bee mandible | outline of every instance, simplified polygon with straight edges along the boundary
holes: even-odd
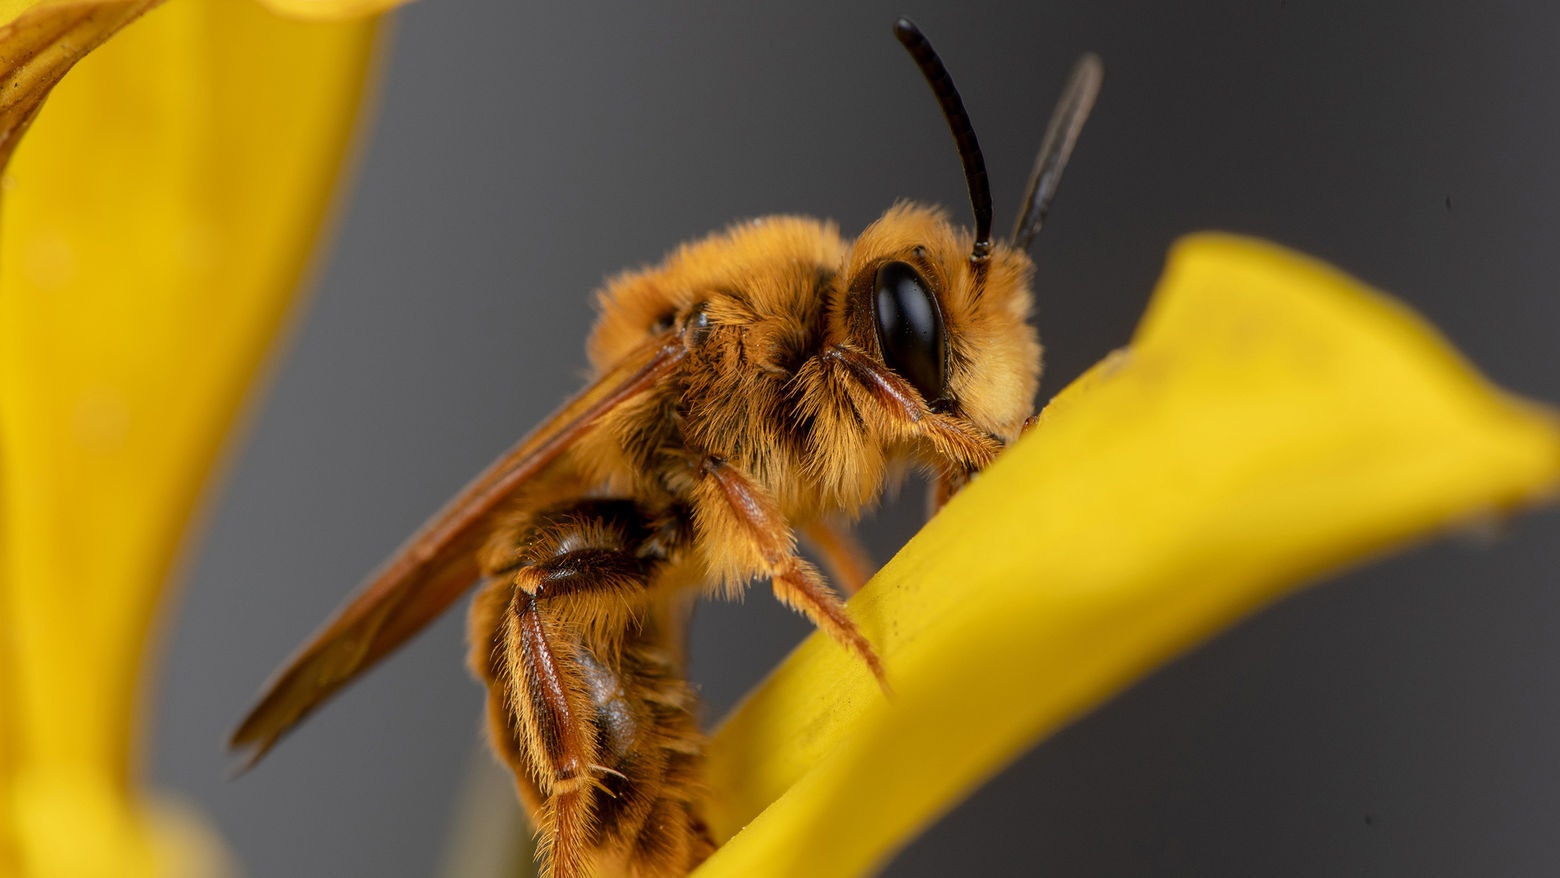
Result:
[[[277,675],[231,740],[257,760],[299,721],[481,583],[469,616],[469,665],[486,687],[491,746],[514,773],[518,793],[538,830],[538,856],[551,878],[602,874],[682,876],[712,852],[716,843],[702,817],[701,747],[695,694],[684,678],[684,624],[691,602],[702,594],[740,595],[753,580],[769,580],[776,598],[805,615],[886,684],[882,662],[817,568],[797,552],[800,535],[848,592],[861,587],[869,571],[846,526],[909,464],[930,473],[939,506],[1018,436],[1032,410],[1040,373],[1040,344],[1030,323],[1032,262],[1027,254],[1100,85],[1103,67],[1092,54],[1079,60],[1051,118],[1010,240],[992,239],[992,207],[983,157],[954,83],[916,25],[901,18],[893,29],[931,86],[956,141],[974,214],[974,230],[956,229],[939,209],[899,202],[850,242],[831,223],[780,215],[742,223],[675,250],[658,266],[617,276],[599,295],[600,317],[588,344],[595,380],[486,470],[409,540]]]

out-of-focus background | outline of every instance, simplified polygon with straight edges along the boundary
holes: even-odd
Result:
[[[442,862],[459,789],[479,741],[480,691],[463,670],[462,609],[328,707],[249,775],[230,783],[222,742],[264,679],[426,515],[579,384],[593,291],[605,275],[655,260],[670,247],[741,218],[784,211],[834,218],[852,235],[898,197],[942,203],[961,218],[967,210],[956,154],[926,87],[888,31],[897,13],[915,17],[940,49],[967,101],[991,170],[1000,228],[1007,228],[1057,89],[1078,53],[1098,51],[1107,63],[1106,86],[1037,248],[1038,323],[1048,351],[1043,400],[1128,337],[1174,237],[1208,227],[1261,235],[1323,257],[1413,304],[1500,384],[1537,398],[1560,401],[1560,169],[1560,11],[1514,4],[1330,3],[789,3],[768,12],[737,3],[694,10],[550,8],[504,0],[422,0],[400,13],[378,111],[336,239],[221,490],[165,628],[152,747],[157,783],[197,800],[254,876],[430,876]],[[1453,539],[1346,575],[1258,615],[1042,745],[905,849],[888,875],[1552,875],[1560,864],[1560,588],[1560,515],[1550,511],[1476,538]],[[692,665],[712,722],[808,631],[758,586],[743,605],[705,605],[695,625]],[[865,527],[882,560],[916,528],[919,488]]]

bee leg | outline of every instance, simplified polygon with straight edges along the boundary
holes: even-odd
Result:
[[[933,410],[927,406],[920,394],[902,377],[858,351],[844,346],[834,346],[826,352],[826,362],[837,365],[849,379],[844,386],[856,388],[854,395],[858,405],[870,405],[883,414],[907,436],[925,440],[950,465],[972,473],[985,468],[1002,448],[1000,441],[978,429],[961,417]]]
[[[957,493],[970,482],[974,472],[959,470],[944,470],[933,485],[928,500],[928,518],[937,513]],[[1026,435],[1038,422],[1040,416],[1036,414],[1029,417],[1022,423],[1019,433],[1020,437]]]
[[[932,485],[928,500],[928,519],[940,511],[951,499],[957,493],[970,482],[973,473],[962,471],[954,471],[944,470]]]
[[[793,556],[771,575],[772,587],[777,599],[788,606],[800,612],[842,646],[858,655],[867,665],[885,692],[890,688],[881,661],[868,641],[845,612],[844,604],[813,567]]]
[[[512,574],[489,583],[478,596],[471,613],[471,666],[488,687],[488,716],[494,747],[515,773],[520,795],[539,830],[538,854],[551,878],[631,870],[642,876],[685,875],[714,848],[698,811],[704,798],[699,778],[703,744],[693,714],[696,698],[681,676],[681,653],[673,639],[679,631],[672,608],[647,598],[647,585],[667,546],[647,510],[627,501],[588,500],[554,508],[496,534],[488,556],[489,575]]]
[[[589,720],[593,713],[575,652],[539,609],[537,599],[516,586],[502,630],[504,675],[510,683],[507,711],[515,720],[526,744],[519,749],[526,769],[541,794],[539,858],[550,864],[552,878],[573,878],[586,874],[585,866],[595,830],[593,804],[597,758],[596,736]]]
[[[853,595],[861,589],[871,577],[876,568],[865,549],[845,525],[834,521],[816,520],[802,527],[802,536],[818,555],[832,578],[840,587],[847,597]]]
[[[736,574],[758,574],[770,577],[775,596],[783,603],[799,611],[843,647],[861,657],[886,691],[887,685],[883,667],[871,645],[846,613],[842,602],[812,565],[796,556],[793,535],[773,498],[741,472],[720,458],[706,458],[700,468],[703,474],[695,499],[695,520],[707,530],[715,530],[741,548],[738,566],[720,572],[729,580]]]

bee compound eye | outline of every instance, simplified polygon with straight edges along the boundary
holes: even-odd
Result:
[[[883,264],[877,271],[874,283],[873,311],[879,343],[885,363],[912,384],[928,402],[939,399],[945,392],[946,348],[945,327],[938,303],[926,282],[913,266],[901,261],[892,261]]]

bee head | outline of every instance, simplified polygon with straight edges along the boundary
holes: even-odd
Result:
[[[1098,59],[1089,54],[1078,64],[1051,121],[1039,153],[1011,241],[992,241],[992,201],[983,158],[974,130],[952,80],[933,47],[914,23],[901,17],[893,31],[918,66],[939,103],[961,158],[974,220],[973,232],[956,231],[940,211],[908,204],[897,204],[863,232],[852,248],[843,277],[848,279],[840,309],[843,335],[862,350],[874,351],[884,364],[913,386],[933,411],[957,415],[995,437],[1012,440],[1031,410],[1040,372],[1040,345],[1030,322],[1032,265],[1025,251],[1042,224],[1059,176],[1097,93],[1102,73]]]
[[[933,411],[959,416],[994,436],[1010,441],[1031,411],[1040,373],[1040,344],[1030,321],[1032,263],[1023,252],[998,241],[978,263],[967,258],[977,237],[952,226],[940,209],[900,202],[862,232],[853,245],[842,277],[848,278],[840,308],[841,333],[853,346],[875,355],[882,363],[913,386]]]

